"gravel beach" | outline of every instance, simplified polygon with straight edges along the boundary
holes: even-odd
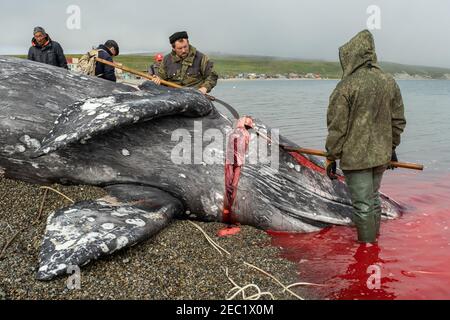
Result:
[[[239,287],[255,283],[262,291],[272,293],[275,299],[298,299],[289,293],[283,292],[283,288],[268,276],[245,265],[244,260],[268,272],[287,285],[299,281],[295,264],[279,257],[280,249],[270,245],[270,237],[263,231],[244,225],[240,234],[229,238],[217,238],[216,233],[224,225],[217,223],[208,223],[196,222],[217,243],[231,253],[231,256],[221,255],[208,243],[203,234],[187,221],[175,221],[167,228],[154,237],[138,245],[92,263],[81,269],[81,289],[68,290],[66,277],[61,277],[50,282],[40,282],[35,279],[41,242],[44,234],[46,217],[53,210],[70,204],[70,202],[53,192],[48,193],[41,219],[37,221],[38,214],[43,192],[39,186],[8,180],[0,177],[0,253],[7,242],[13,239],[0,260],[0,299],[147,299],[176,300],[180,299],[207,300],[225,299],[228,293],[234,286],[225,275],[224,268],[228,268],[230,277]],[[75,201],[100,198],[106,194],[99,188],[80,186],[76,187],[52,186]],[[298,295],[306,299],[304,288],[298,287],[291,289]],[[248,289],[247,296],[257,293],[256,289]],[[262,299],[269,299],[269,295],[264,295]],[[17,236],[12,238],[20,230]]]

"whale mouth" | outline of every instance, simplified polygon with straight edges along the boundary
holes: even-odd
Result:
[[[278,209],[284,212],[288,215],[295,218],[303,220],[310,223],[314,225],[318,223],[329,225],[340,225],[347,226],[352,224],[352,220],[349,216],[335,217],[330,216],[324,213],[317,213],[307,212],[290,207],[276,203],[271,204]]]

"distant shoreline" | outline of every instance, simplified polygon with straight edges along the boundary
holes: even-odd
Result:
[[[342,80],[339,78],[317,79],[309,79],[305,78],[293,79],[279,79],[275,78],[261,79],[254,79],[232,78],[228,78],[224,79],[220,78],[219,81],[227,82],[240,81],[338,81]],[[433,79],[425,78],[405,79],[401,79],[395,78],[396,81],[450,81],[450,79]]]
[[[277,60],[274,65],[274,59],[249,57],[212,57],[215,62],[216,71],[222,76],[221,81],[262,80],[341,80],[340,76],[342,72],[340,65],[334,62],[290,60]],[[383,70],[388,73],[394,76],[395,80],[450,80],[450,69],[431,67],[411,66],[385,62],[381,64]],[[146,72],[149,66],[152,62],[147,56],[134,56],[122,55],[114,59],[115,61],[134,69]],[[79,57],[79,55],[67,55],[68,58],[73,57]],[[26,55],[15,56],[26,59]],[[238,71],[237,69],[242,70],[247,71]]]

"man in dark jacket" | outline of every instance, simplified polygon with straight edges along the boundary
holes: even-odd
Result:
[[[119,56],[119,47],[116,41],[112,40],[109,40],[104,43],[106,44],[101,45],[97,48],[98,52],[98,57],[108,61],[113,62],[112,56]],[[95,75],[106,80],[116,82],[115,68],[111,66],[103,64],[99,62],[96,62],[96,66]]]
[[[62,48],[60,44],[56,41],[52,41],[49,35],[45,31],[42,27],[35,27],[33,34],[32,45],[29,50],[28,55],[28,59],[34,61],[51,65],[63,68],[68,69],[67,62]]]
[[[192,87],[196,88],[204,94],[208,93],[217,85],[218,75],[214,70],[213,62],[205,55],[192,46],[189,42],[187,33],[184,31],[173,34],[169,39],[172,46],[172,52],[165,56],[158,70],[158,74],[159,78],[155,76],[154,83],[159,84],[161,79],[175,83],[185,87]]]
[[[395,149],[400,143],[400,137],[406,125],[403,102],[400,90],[392,76],[382,71],[378,65],[373,37],[369,30],[363,30],[338,50],[343,71],[343,78],[337,86],[331,96],[327,117],[328,135],[326,143],[327,155],[327,173],[331,179],[336,178],[336,160],[340,158],[340,166],[344,173],[352,200],[354,210],[353,219],[358,231],[358,240],[363,243],[374,243],[379,232],[381,216],[381,204],[379,196],[379,190],[383,174],[391,161],[397,161]]]

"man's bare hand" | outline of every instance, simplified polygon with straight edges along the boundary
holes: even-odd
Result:
[[[157,76],[153,76],[153,79],[152,80],[155,84],[160,85],[161,85],[161,78],[160,78]]]
[[[206,95],[208,90],[206,89],[208,88],[202,87],[198,89],[200,90],[199,91],[203,94]]]

